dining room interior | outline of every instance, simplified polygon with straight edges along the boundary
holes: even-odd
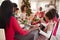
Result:
[[[0,40],[60,40],[60,0],[0,0]]]

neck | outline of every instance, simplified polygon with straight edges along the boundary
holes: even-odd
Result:
[[[53,20],[47,20],[47,22],[51,22]]]
[[[24,10],[23,13],[26,13]]]

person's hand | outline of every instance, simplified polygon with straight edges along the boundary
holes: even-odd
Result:
[[[39,26],[35,26],[36,29],[40,30],[40,27]]]
[[[41,29],[37,26],[32,27],[29,31],[38,30],[39,30]]]

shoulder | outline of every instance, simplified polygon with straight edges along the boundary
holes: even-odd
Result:
[[[17,19],[13,16],[11,16],[10,20],[12,21]]]
[[[54,26],[53,27],[54,22],[50,22],[48,23],[48,27],[51,31],[52,30]]]

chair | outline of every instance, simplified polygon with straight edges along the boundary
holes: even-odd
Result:
[[[5,34],[4,29],[0,29],[0,40],[7,40],[5,38]]]

